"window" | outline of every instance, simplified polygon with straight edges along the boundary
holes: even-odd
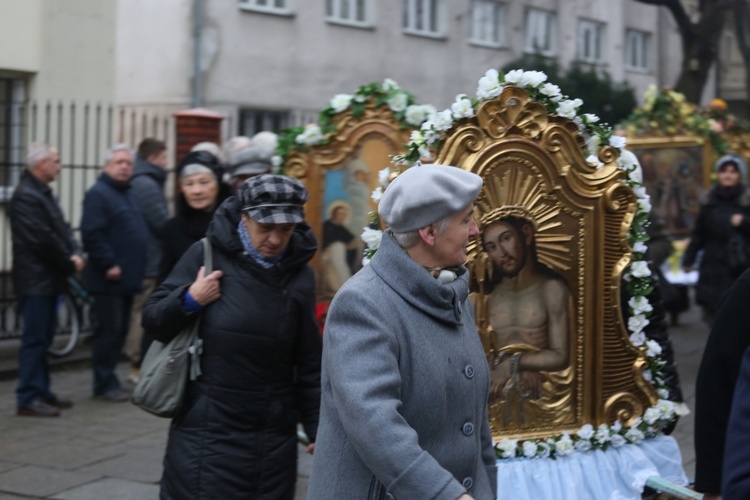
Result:
[[[556,39],[556,21],[555,14],[551,12],[533,9],[529,9],[526,13],[524,39],[524,51],[529,53],[540,52],[541,54],[550,56],[555,54]]]
[[[0,201],[7,201],[11,195],[12,187],[16,185],[19,179],[21,171],[24,165],[24,147],[23,142],[25,134],[24,111],[25,89],[25,81],[21,79],[0,77]]]
[[[261,131],[270,131],[276,133],[288,127],[289,117],[289,112],[246,109],[241,109],[240,113],[239,134],[251,137]]]
[[[404,32],[414,34],[437,37],[442,35],[441,19],[442,11],[442,0],[404,0],[403,24]]]
[[[625,41],[625,65],[628,69],[645,72],[649,70],[648,50],[649,46],[649,34],[644,32],[633,30],[627,30]]]
[[[333,22],[358,26],[370,26],[371,9],[371,0],[326,0],[326,16],[328,21]]]
[[[470,29],[470,41],[475,44],[486,45],[496,47],[504,46],[506,43],[506,16],[507,14],[506,5],[492,0],[472,0],[471,6]]]
[[[239,4],[242,9],[270,13],[279,14],[290,14],[290,3],[294,0],[239,0]]]
[[[603,61],[602,48],[604,44],[604,24],[586,20],[579,20],[578,25],[577,56],[579,61],[591,63],[598,63]]]

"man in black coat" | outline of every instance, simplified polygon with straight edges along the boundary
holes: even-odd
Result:
[[[83,269],[84,263],[58,203],[49,187],[61,169],[57,150],[47,144],[35,143],[29,147],[27,169],[23,174],[11,200],[9,212],[12,236],[13,258],[13,280],[15,293],[19,302],[23,328],[19,358],[19,380],[17,388],[17,414],[25,416],[59,416],[59,408],[70,408],[73,402],[59,397],[50,391],[50,381],[46,355],[55,333],[57,300],[59,295],[65,291],[67,277]]]
[[[120,358],[129,326],[134,296],[141,291],[145,268],[148,237],[148,228],[129,183],[132,175],[132,155],[128,146],[122,144],[111,147],[105,154],[103,172],[84,197],[81,230],[84,248],[88,254],[89,263],[85,275],[86,286],[94,297],[93,310],[97,324],[93,335],[92,352],[92,365],[94,377],[94,398],[112,401],[127,401],[130,393],[122,387],[115,373],[115,367]]]

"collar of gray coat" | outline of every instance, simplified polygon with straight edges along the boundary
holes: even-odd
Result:
[[[458,267],[456,279],[448,283],[441,283],[430,275],[428,271],[412,259],[398,244],[389,232],[385,232],[377,252],[370,263],[374,272],[391,288],[408,303],[428,315],[438,320],[457,325],[461,325],[464,314],[463,307],[469,294],[468,279],[468,270],[463,266]]]

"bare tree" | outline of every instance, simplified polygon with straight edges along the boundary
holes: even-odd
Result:
[[[697,21],[692,21],[681,0],[635,0],[641,3],[666,7],[669,10],[677,23],[682,41],[683,57],[681,72],[674,89],[684,94],[690,102],[699,103],[703,89],[708,79],[709,71],[717,58],[719,47],[719,42],[724,26],[727,13],[734,2],[733,0],[698,0]]]

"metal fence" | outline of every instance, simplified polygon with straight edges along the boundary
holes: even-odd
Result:
[[[15,102],[3,99],[0,94],[0,184],[0,268],[0,339],[19,336],[19,321],[17,317],[17,306],[11,280],[12,258],[11,237],[7,209],[13,190],[23,170],[28,143],[43,142],[56,146],[60,154],[62,170],[52,186],[67,220],[78,239],[83,196],[99,175],[104,151],[114,143],[126,143],[134,147],[144,138],[152,137],[165,141],[170,151],[174,151],[174,124],[171,112],[137,107],[116,107],[110,104],[83,102]]]

